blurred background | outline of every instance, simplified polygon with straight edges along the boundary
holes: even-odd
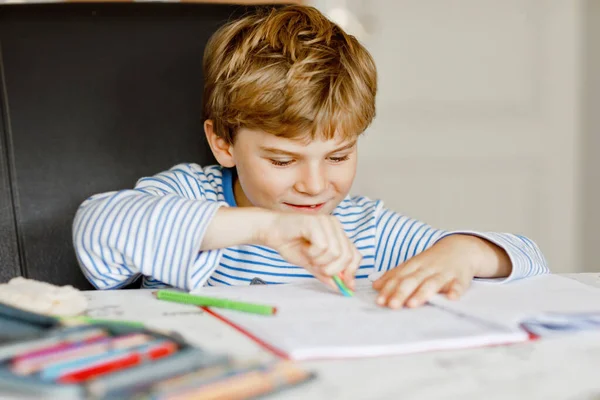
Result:
[[[388,208],[424,221],[436,228],[510,232],[527,236],[539,244],[553,272],[600,272],[596,259],[597,228],[600,224],[600,156],[600,56],[600,0],[295,0],[315,6],[368,47],[378,65],[379,83],[376,120],[361,139],[359,172],[352,192],[384,200]],[[49,282],[90,288],[77,265],[71,239],[73,215],[82,201],[93,194],[132,187],[139,177],[151,175],[182,162],[215,163],[204,137],[200,113],[202,101],[202,56],[207,40],[219,26],[257,4],[278,4],[294,0],[67,0],[0,0],[0,282],[19,275]]]
[[[596,205],[600,199],[600,136],[600,1],[556,0],[378,0],[314,0],[309,2],[360,39],[372,53],[378,66],[379,88],[376,120],[363,137],[360,149],[360,166],[354,192],[383,199],[388,207],[444,229],[470,229],[514,232],[528,236],[539,244],[554,272],[600,271],[595,255],[599,242],[596,233],[600,218]]]

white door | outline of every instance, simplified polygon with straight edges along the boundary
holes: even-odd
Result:
[[[379,73],[378,116],[361,141],[359,174],[352,192],[384,200],[388,207],[444,229],[470,229],[512,232],[528,236],[539,244],[554,272],[581,271],[579,244],[580,223],[577,216],[579,171],[579,59],[581,4],[577,1],[551,0],[392,0],[358,1],[320,0],[311,2],[356,33],[375,57]],[[331,10],[338,6],[349,8],[350,15]]]

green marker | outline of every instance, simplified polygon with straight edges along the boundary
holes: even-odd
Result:
[[[227,299],[199,296],[186,293],[168,290],[159,290],[155,293],[158,299],[163,300],[180,303],[211,307],[224,308],[250,313],[265,315],[271,315],[275,314],[277,310],[276,307],[265,305],[242,302]]]
[[[339,276],[335,275],[332,277],[338,288],[343,295],[347,297],[352,297],[354,293],[346,286]]]

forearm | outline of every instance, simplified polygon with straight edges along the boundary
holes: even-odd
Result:
[[[463,254],[467,257],[473,269],[475,277],[484,278],[491,278],[506,277],[510,275],[512,268],[512,263],[506,251],[492,242],[477,236],[462,234],[455,234],[442,239],[439,243],[446,243],[460,248]]]
[[[481,252],[481,260],[478,264],[476,271],[475,277],[484,278],[489,278],[506,277],[510,275],[512,268],[512,263],[506,251],[497,245],[485,239],[474,236],[468,236],[472,241],[476,242]]]
[[[74,248],[85,276],[97,287],[103,289],[120,287],[142,273],[168,285],[185,288],[190,286],[190,276],[196,269],[210,268],[213,263],[203,263],[198,252],[198,245],[208,224],[218,207],[218,203],[186,199],[176,195],[156,196],[133,190],[127,190],[100,196],[83,204],[79,209],[74,220],[73,232]]]
[[[200,246],[200,251],[219,249],[244,244],[253,244],[260,245],[265,243],[264,236],[276,213],[268,210],[254,207],[249,207],[233,208],[221,207],[215,214],[207,228]]]

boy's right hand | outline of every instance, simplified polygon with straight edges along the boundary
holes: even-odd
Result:
[[[349,288],[354,289],[354,277],[362,259],[362,255],[346,234],[340,222],[336,217],[329,215],[317,215],[290,213],[273,213],[271,220],[258,231],[258,243],[277,250],[282,257],[292,264],[303,267],[321,281],[336,290],[337,288],[331,277],[341,273],[344,282]]]
[[[254,244],[267,246],[277,251],[287,262],[304,268],[321,281],[337,291],[337,287],[331,277],[342,273],[343,281],[350,289],[354,289],[354,277],[362,259],[362,255],[348,237],[335,216],[279,212],[253,207],[243,207],[237,208],[221,207],[217,211],[207,229],[200,245],[200,250],[209,250],[245,244]]]

